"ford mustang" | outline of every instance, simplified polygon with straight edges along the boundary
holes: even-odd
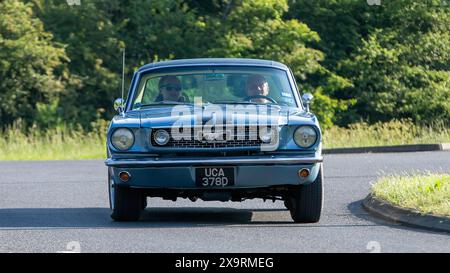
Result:
[[[109,198],[112,218],[117,221],[136,221],[146,207],[148,197],[157,197],[175,201],[179,198],[209,201],[242,201],[255,198],[283,201],[295,223],[310,223],[319,221],[323,202],[323,179],[321,130],[316,116],[310,112],[309,105],[313,97],[308,92],[301,96],[292,72],[285,64],[267,60],[222,58],[224,59],[193,59],[166,61],[144,65],[134,74],[126,100],[118,99],[113,103],[118,114],[111,121],[107,136],[107,157]]]

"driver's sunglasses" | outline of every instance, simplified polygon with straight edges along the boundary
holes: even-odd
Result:
[[[251,90],[255,90],[262,91],[262,90],[264,87],[264,83],[262,84],[258,84],[250,85],[248,88]]]
[[[168,91],[181,91],[181,86],[173,85],[165,85],[161,86],[164,88]]]

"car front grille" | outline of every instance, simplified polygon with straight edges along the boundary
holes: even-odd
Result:
[[[246,127],[224,128],[216,133],[215,135],[218,139],[211,140],[201,135],[196,135],[196,133],[202,132],[201,130],[195,131],[193,127],[191,130],[190,137],[185,137],[182,139],[175,139],[171,134],[171,128],[153,128],[151,135],[151,142],[152,146],[162,148],[236,148],[240,147],[245,148],[259,148],[263,143],[259,135],[259,126],[244,126]],[[154,139],[154,134],[159,130],[166,130],[171,136],[169,141],[164,147],[157,144]],[[211,130],[214,135],[215,131]],[[217,137],[221,134],[221,138]]]

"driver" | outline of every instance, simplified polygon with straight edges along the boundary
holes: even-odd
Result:
[[[247,84],[246,88],[247,96],[244,101],[249,101],[257,103],[265,103],[269,102],[269,100],[263,97],[267,97],[269,93],[269,86],[267,81],[264,76],[256,74],[252,75],[250,75],[247,80]]]
[[[154,100],[157,102],[162,101],[166,101],[183,102],[187,101],[186,97],[183,96],[182,91],[181,83],[179,79],[175,76],[171,75],[167,75],[162,77],[161,78],[158,85],[159,89],[159,93],[156,99]]]

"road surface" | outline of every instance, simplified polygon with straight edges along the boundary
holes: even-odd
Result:
[[[320,223],[313,224],[293,224],[289,215],[282,202],[251,200],[240,203],[230,202],[225,203],[182,200],[175,202],[158,199],[150,199],[141,221],[133,223],[116,223],[109,218],[106,169],[102,160],[21,162],[0,161],[0,252],[58,252],[70,250],[85,252],[369,252],[373,251],[388,252],[450,252],[450,235],[406,227],[372,217],[361,206],[361,202],[369,192],[370,186],[381,176],[387,174],[420,171],[450,172],[450,151],[413,153],[326,155],[324,160],[325,186],[325,205]]]

